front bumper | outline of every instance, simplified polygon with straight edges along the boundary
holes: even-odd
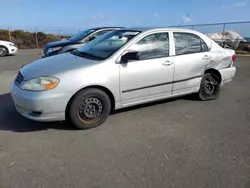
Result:
[[[49,91],[39,92],[25,91],[16,86],[14,82],[13,82],[11,86],[11,95],[14,102],[16,108],[19,113],[25,117],[32,120],[43,122],[61,121],[65,120],[65,113],[67,104],[70,99],[70,95],[66,93],[60,93]]]
[[[10,52],[8,54],[12,55],[18,53],[18,47],[14,46],[10,47],[9,47],[8,51]]]

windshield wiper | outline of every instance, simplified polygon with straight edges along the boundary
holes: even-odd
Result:
[[[86,52],[81,52],[77,50],[73,51],[74,54],[80,56],[80,57],[84,57],[89,59],[98,60],[103,60],[103,58],[90,54]]]

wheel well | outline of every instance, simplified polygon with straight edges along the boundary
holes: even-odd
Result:
[[[211,73],[216,76],[213,78],[215,79],[220,82],[218,83],[221,83],[222,79],[222,77],[219,71],[215,69],[208,69],[204,72],[207,73]]]
[[[0,47],[4,47],[7,51],[8,54],[9,52],[9,51],[7,47],[2,45],[0,45]]]
[[[70,99],[68,103],[66,108],[66,112],[67,112],[71,102],[75,95],[83,90],[89,89],[92,88],[101,90],[107,94],[110,100],[111,104],[111,110],[112,112],[115,108],[115,100],[114,96],[110,90],[102,86],[94,85],[95,86],[91,86],[83,88],[75,93]]]

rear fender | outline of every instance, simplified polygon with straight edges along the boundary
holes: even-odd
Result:
[[[220,84],[224,85],[226,83],[230,82],[234,77],[236,72],[236,68],[233,66],[228,68],[222,69],[219,70],[219,71],[222,77],[222,83]]]
[[[220,58],[221,57],[217,66],[216,69],[221,69],[229,67],[233,62],[232,57],[235,53],[235,51],[230,49],[223,49],[221,50],[221,54]]]

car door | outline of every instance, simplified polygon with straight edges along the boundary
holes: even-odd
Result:
[[[211,55],[208,47],[206,43],[199,36],[192,33],[182,32],[175,32],[173,33],[175,45],[175,56],[174,60],[175,64],[174,83],[173,88],[173,95],[185,94],[186,93],[198,92],[204,69],[207,67],[211,59]]]
[[[120,85],[121,99],[123,106],[128,106],[167,97],[171,95],[174,70],[173,57],[169,57],[170,47],[169,32],[161,32],[159,33],[149,34],[131,46],[127,51],[131,52],[139,52],[140,56],[139,60],[130,61],[124,64],[120,64]]]

